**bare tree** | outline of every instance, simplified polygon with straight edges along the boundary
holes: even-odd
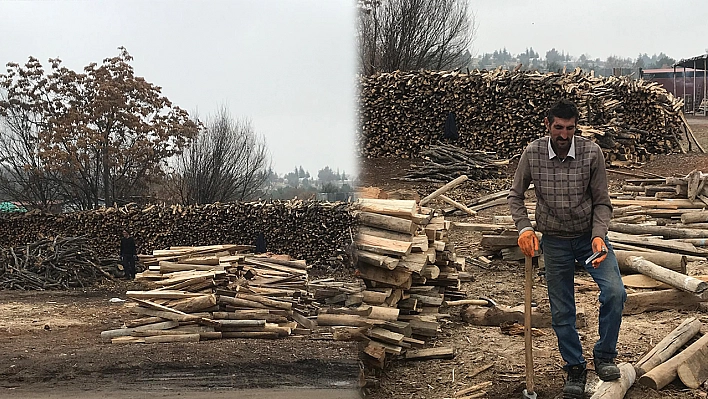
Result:
[[[252,199],[268,180],[271,165],[270,158],[264,138],[255,133],[249,121],[233,119],[226,108],[222,107],[213,118],[207,121],[199,134],[190,146],[181,154],[177,156],[171,181],[172,192],[183,204],[203,204],[217,202],[228,202]]]
[[[359,18],[358,41],[362,74],[371,75],[377,72],[389,72],[397,70],[408,70],[427,69],[436,70],[461,68],[464,64],[465,57],[476,33],[476,26],[473,14],[469,11],[468,0],[362,0],[359,4]]]

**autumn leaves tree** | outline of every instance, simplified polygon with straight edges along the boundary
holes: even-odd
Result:
[[[198,131],[198,124],[191,120],[187,112],[172,104],[161,92],[161,88],[134,74],[129,53],[121,46],[119,56],[104,59],[101,65],[94,63],[87,66],[79,73],[62,66],[60,59],[50,59],[51,67],[46,73],[40,62],[31,56],[25,66],[9,62],[6,74],[0,74],[0,110],[2,142],[0,146],[0,184],[6,193],[33,207],[45,207],[57,198],[70,203],[81,210],[98,206],[102,199],[108,204],[143,193],[149,184],[162,176],[164,163],[169,157],[182,152]]]

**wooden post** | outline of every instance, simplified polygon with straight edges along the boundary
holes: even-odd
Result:
[[[638,361],[634,367],[638,376],[640,377],[667,360],[686,343],[694,336],[698,333],[701,327],[701,322],[693,316],[685,320]]]
[[[661,389],[674,380],[677,376],[677,369],[682,364],[696,352],[703,351],[708,344],[708,334],[705,334],[697,341],[681,352],[665,362],[659,365],[639,378],[639,384],[657,390]]]
[[[423,206],[440,195],[450,190],[460,184],[468,180],[468,177],[465,175],[463,175],[449,182],[426,197],[422,199],[419,203],[420,206]]]
[[[633,385],[636,378],[635,369],[628,363],[620,363],[618,366],[620,370],[620,378],[616,380],[604,382],[600,381],[594,393],[590,399],[620,399],[624,398],[627,391]]]

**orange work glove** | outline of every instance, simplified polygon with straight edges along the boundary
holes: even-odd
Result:
[[[601,237],[594,237],[592,241],[592,246],[593,252],[598,252],[603,250],[608,251],[604,241]],[[593,268],[596,268],[606,259],[607,255],[605,254],[592,261]]]
[[[537,236],[533,230],[527,230],[520,234],[517,242],[523,253],[527,256],[533,257],[535,252],[539,249],[539,242]]]

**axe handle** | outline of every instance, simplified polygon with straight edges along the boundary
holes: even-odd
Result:
[[[526,385],[526,389],[529,394],[534,394],[534,373],[533,366],[532,343],[532,333],[531,310],[532,295],[533,275],[532,257],[526,256],[525,259],[525,279],[524,324],[525,352]]]

